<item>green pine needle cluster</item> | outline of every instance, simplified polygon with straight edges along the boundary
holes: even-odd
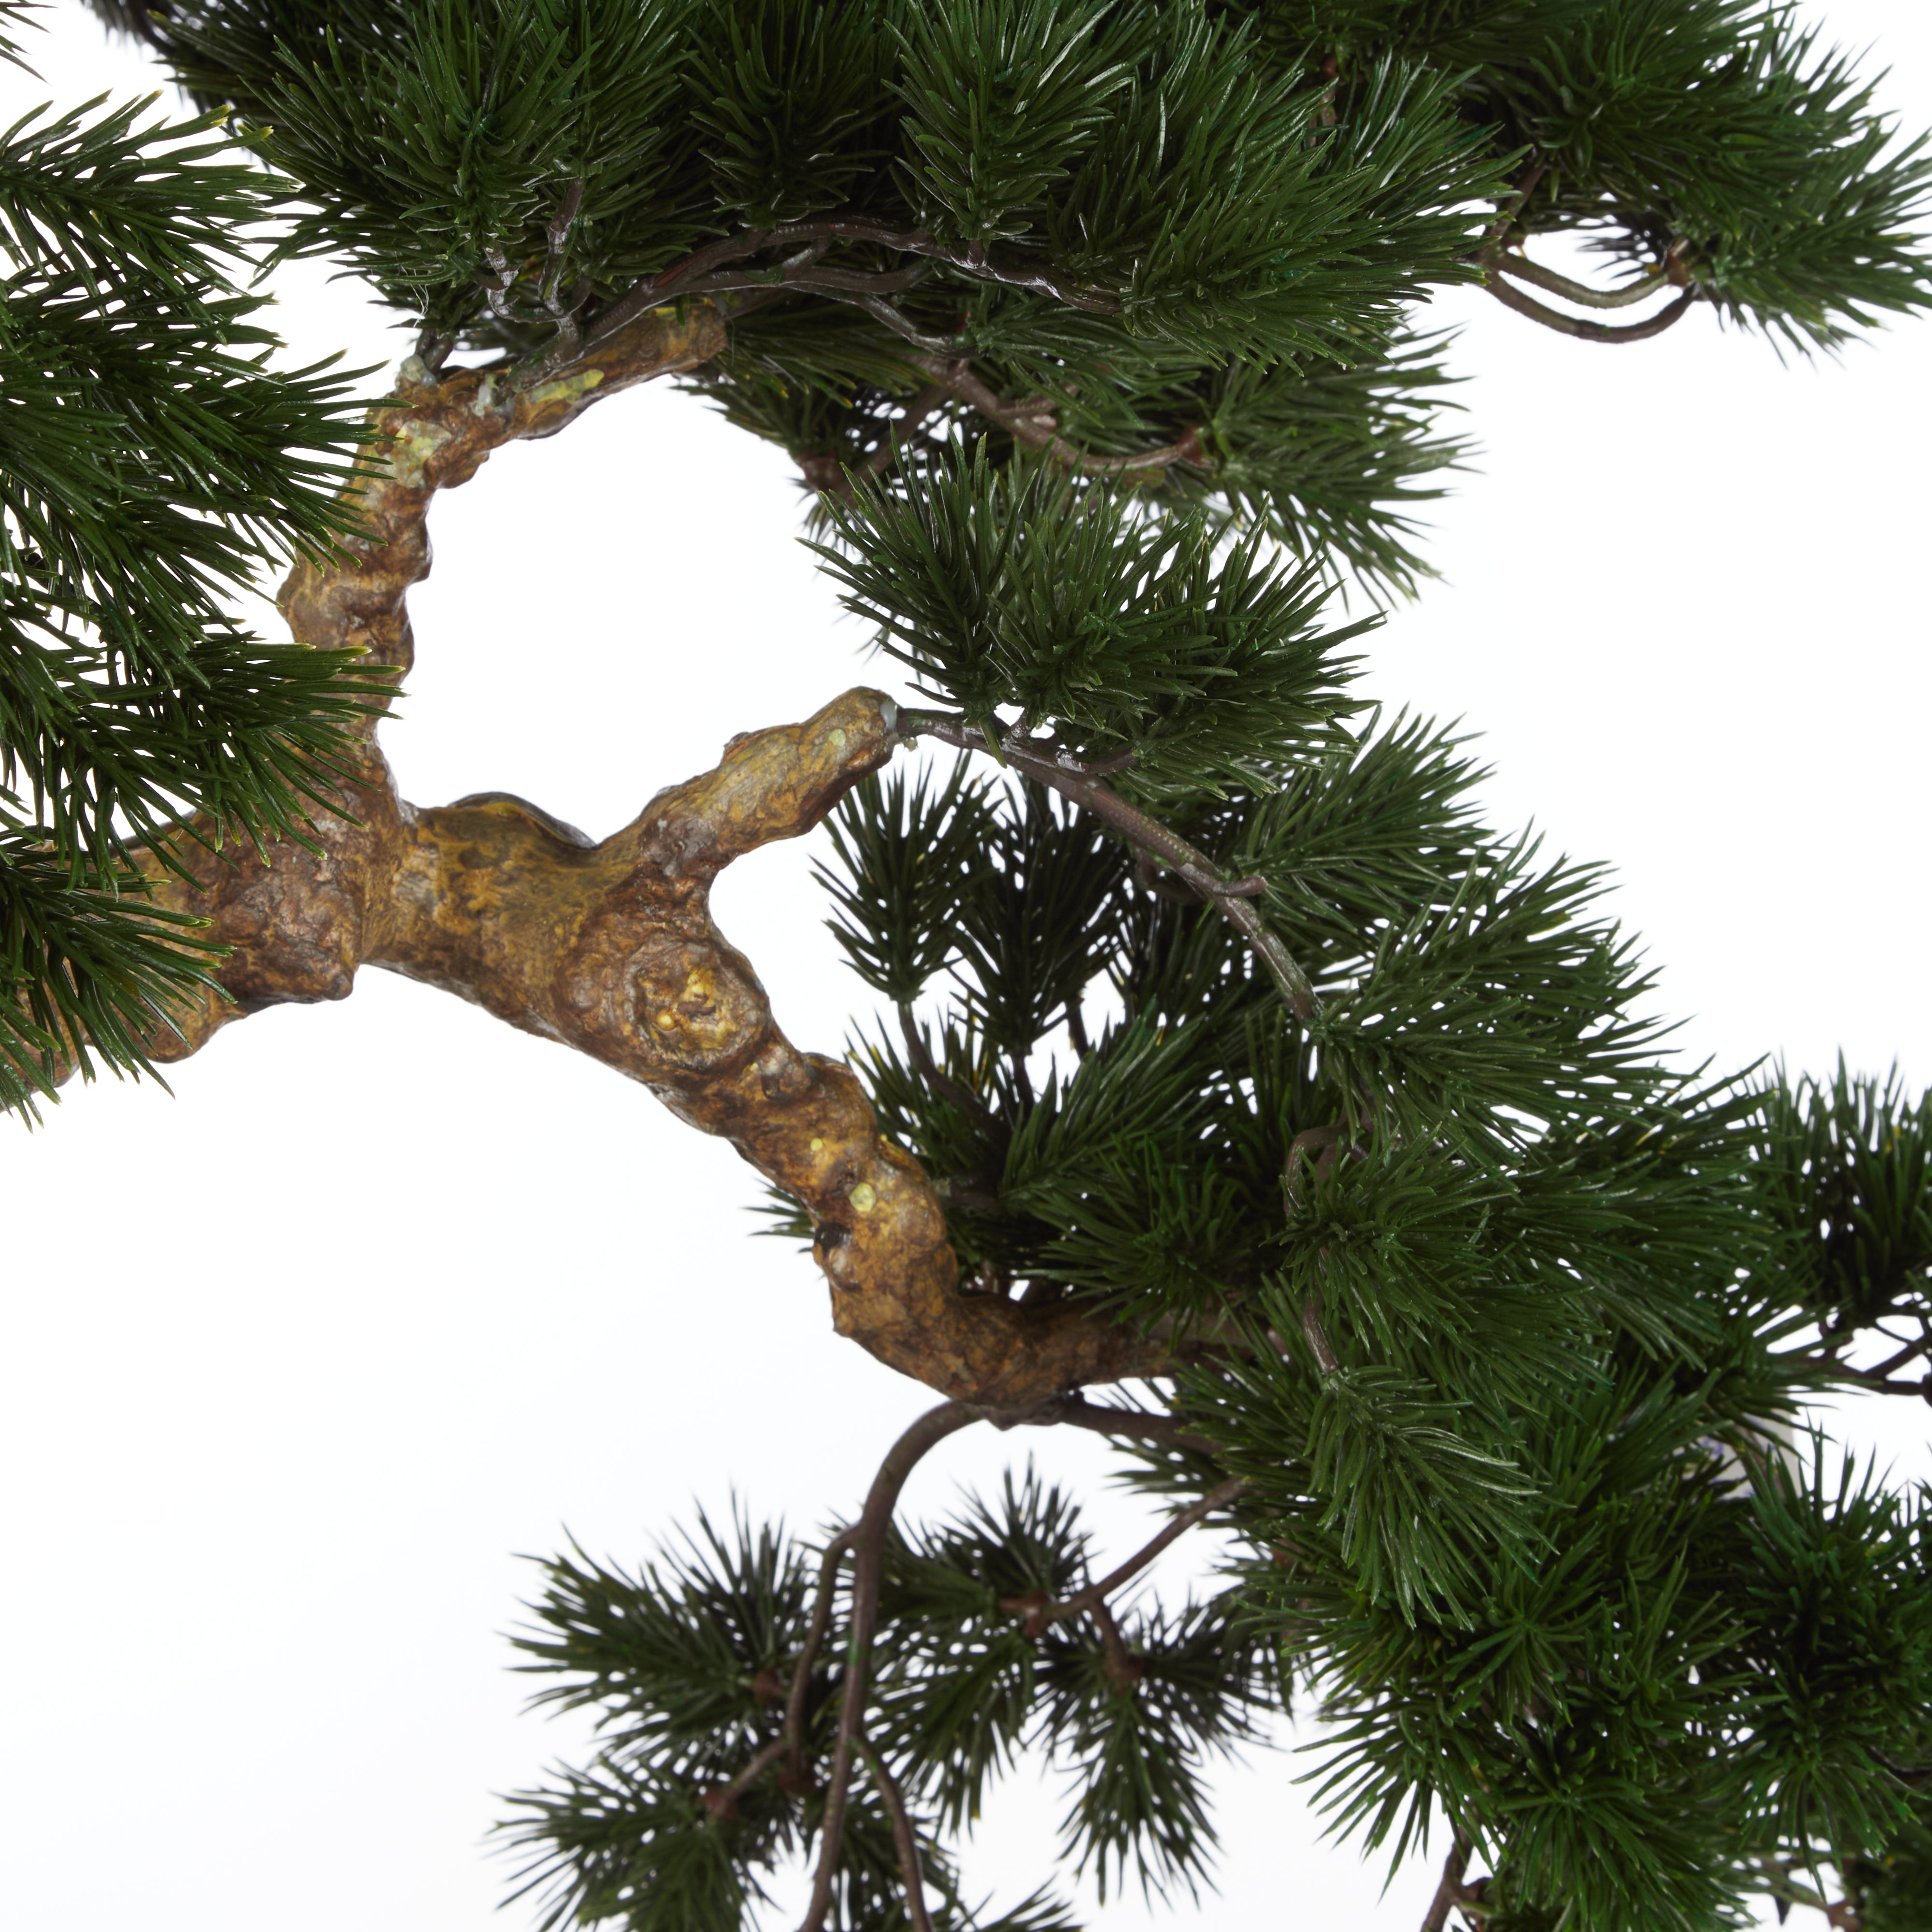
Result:
[[[136,1069],[146,1063],[138,1040],[206,970],[206,955],[183,946],[182,922],[143,906],[134,850],[196,812],[206,838],[290,833],[322,797],[344,730],[381,692],[338,656],[261,641],[236,624],[228,604],[293,545],[324,546],[350,527],[334,498],[354,438],[349,380],[316,367],[284,374],[266,364],[277,339],[254,319],[269,299],[243,287],[250,235],[274,213],[278,188],[215,133],[216,118],[156,123],[140,102],[106,107],[99,100],[73,111],[28,113],[0,141],[0,1109],[48,1097],[62,1060]]]
[[[1045,1761],[1065,1790],[1060,1834],[1068,1867],[1094,1871],[1104,1892],[1129,1874],[1162,1888],[1197,1882],[1210,1836],[1202,1774],[1206,1763],[1252,1738],[1255,1715],[1279,1700],[1273,1644],[1240,1622],[1232,1591],[1171,1612],[1154,1605],[1120,1619],[1136,1668],[1124,1683],[1089,1625],[1056,1625],[1041,1640],[1024,1634],[1007,1605],[1019,1599],[1070,1593],[1089,1580],[1090,1551],[1076,1505],[1029,1472],[998,1498],[891,1540],[886,1560],[868,1744],[902,1786],[917,1822],[937,1925],[952,1932],[1076,1932],[1076,1923],[1045,1889],[1011,1908],[970,1900],[939,1839],[976,1819],[991,1786],[1026,1759]],[[771,1873],[815,1832],[824,1804],[817,1778],[792,1772],[782,1754],[740,1789],[726,1791],[765,1748],[782,1742],[787,1697],[809,1618],[821,1554],[773,1529],[720,1532],[701,1516],[687,1544],[628,1574],[573,1556],[549,1562],[535,1627],[518,1640],[530,1671],[557,1677],[537,1702],[596,1712],[600,1744],[594,1763],[517,1798],[506,1839],[529,1856],[520,1883],[543,1900],[542,1928],[615,1919],[647,1932],[727,1932],[768,1895]],[[906,1924],[890,1820],[874,1792],[862,1792],[846,1828],[847,1851],[832,1924],[840,1932],[879,1932]],[[838,1712],[850,1607],[842,1584],[808,1690],[805,1735],[813,1762],[822,1765]]]

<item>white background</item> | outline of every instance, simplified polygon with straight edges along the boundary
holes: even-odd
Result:
[[[783,1514],[806,1529],[854,1504],[890,1437],[932,1398],[832,1336],[817,1270],[782,1244],[749,1239],[754,1178],[625,1082],[424,988],[372,970],[348,1003],[256,1016],[154,1086],[76,1089],[39,1133],[0,1125],[1,1634],[0,1917],[91,1932],[452,1932],[489,1923],[505,1868],[481,1847],[496,1802],[579,1742],[574,1727],[523,1716],[503,1633],[567,1526],[591,1552],[633,1562],[692,1503]],[[1926,999],[1924,488],[1932,329],[1903,324],[1842,359],[1791,368],[1701,312],[1660,341],[1611,350],[1547,334],[1473,292],[1442,302],[1483,458],[1439,511],[1427,545],[1444,578],[1370,642],[1372,692],[1482,734],[1494,816],[1618,868],[1619,915],[1646,938],[1686,1052],[1732,1066],[1766,1053],[1932,1078]],[[405,795],[424,802],[508,788],[602,836],[744,728],[799,718],[853,682],[891,682],[794,541],[802,503],[788,461],[667,388],[616,398],[552,442],[508,450],[435,511],[436,576],[413,597],[420,666],[388,745]],[[1322,1846],[1282,1756],[1224,1779],[1222,1888],[1196,1912],[1114,1904],[1109,1926],[1412,1928],[1435,1878]],[[858,993],[821,930],[806,844],[760,852],[720,884],[719,923],[755,962],[795,1040],[836,1051]],[[950,1444],[913,1481],[915,1510],[1026,1452],[1093,1497],[1106,1550],[1137,1540],[1135,1508],[1106,1491],[1100,1444],[986,1436]],[[1822,15],[1836,35],[1898,70],[1882,97],[1912,127],[1932,125],[1932,20],[1907,0],[1840,0]],[[349,284],[313,268],[282,277],[280,323],[300,354],[392,362],[407,346]],[[5,80],[6,111],[154,83],[72,7],[32,48],[46,83]],[[1028,1785],[1000,1804],[969,1857],[969,1877],[1010,1900],[1050,1873],[1058,1792]],[[1862,1404],[1846,1430],[1922,1474],[1930,1418],[1901,1402]]]

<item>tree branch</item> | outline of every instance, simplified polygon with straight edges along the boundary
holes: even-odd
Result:
[[[820,1576],[812,1612],[788,1694],[782,1740],[787,1753],[788,1774],[802,1786],[809,1777],[805,1732],[811,1672],[829,1627],[841,1558],[851,1549],[858,1533],[855,1526],[841,1533],[830,1541],[821,1559]]]
[[[1094,475],[1127,475],[1184,463],[1204,467],[1207,460],[1196,430],[1191,429],[1177,442],[1126,456],[1101,457],[1084,452],[1058,435],[1053,412],[1034,405],[1007,402],[973,372],[970,362],[938,352],[918,358],[918,366],[947,393],[1003,428],[1023,446],[1047,452],[1066,467]]]
[[[998,1141],[1010,1138],[998,1115],[978,1094],[940,1068],[908,1004],[900,1002],[897,1009],[902,1030],[914,1066],[928,1084]]]
[[[845,1676],[832,1771],[820,1827],[820,1845],[811,1900],[800,1932],[822,1932],[832,1903],[833,1885],[842,1847],[842,1834],[854,1756],[862,1737],[870,1651],[876,1628],[886,1539],[898,1496],[914,1467],[937,1444],[981,1418],[974,1409],[951,1402],[927,1412],[908,1428],[888,1453],[872,1484],[854,1534],[856,1555]]]
[[[1070,1425],[1116,1438],[1154,1441],[1210,1454],[1218,1453],[1221,1445],[1189,1430],[1178,1419],[1089,1401],[1076,1394],[1062,1397],[1037,1414],[1018,1419],[1039,1426]],[[1002,1426],[1001,1418],[995,1414],[988,1418]]]
[[[1608,310],[1630,306],[1646,298],[1666,284],[1666,272],[1660,268],[1619,289],[1606,292],[1554,272],[1523,256],[1495,250],[1486,259],[1486,265],[1579,305]]]
[[[709,244],[632,288],[592,321],[588,335],[593,344],[674,296],[690,295],[700,280],[763,252],[819,242],[849,242],[919,256],[981,279],[1032,291],[1082,311],[1110,314],[1119,312],[1119,298],[1109,292],[1070,281],[1045,267],[993,256],[983,248],[938,242],[924,229],[898,230],[886,224],[859,217],[838,217],[744,232]]]
[[[398,799],[370,722],[334,810],[317,813],[310,852],[285,841],[260,853],[204,850],[184,832],[172,856],[188,876],[170,880],[158,854],[149,861],[158,902],[210,920],[209,938],[232,950],[211,992],[149,1042],[157,1060],[181,1059],[231,1020],[274,1004],[344,998],[364,963],[397,971],[465,997],[516,1026],[589,1054],[650,1088],[683,1120],[723,1138],[812,1216],[838,1331],[947,1396],[1005,1408],[1031,1406],[1085,1382],[1159,1374],[1170,1360],[1162,1346],[1069,1306],[1030,1310],[998,1298],[962,1295],[940,1201],[912,1156],[883,1138],[862,1088],[842,1064],[797,1051],[777,1027],[754,972],[711,921],[709,890],[724,866],[760,845],[805,832],[895,748],[894,706],[880,693],[859,689],[834,700],[809,720],[734,739],[714,770],[658,794],[634,823],[596,844],[519,798],[484,793],[436,810],[416,810]],[[405,362],[398,394],[374,414],[380,432],[352,487],[368,533],[334,559],[300,562],[283,587],[280,605],[296,640],[406,670],[412,655],[404,597],[428,566],[427,508],[437,488],[461,484],[504,442],[555,434],[594,400],[656,374],[695,367],[722,347],[723,321],[710,303],[652,310],[626,332],[604,336],[558,378],[513,385],[502,370],[465,371],[436,382],[420,362]]]
[[[926,1908],[922,1870],[916,1839],[902,1791],[875,1749],[862,1732],[856,1740],[856,1749],[862,1757],[890,1811],[895,1842],[900,1862],[902,1882],[912,1932],[932,1932],[932,1924]]]
[[[1485,284],[1490,293],[1506,306],[1550,328],[1586,340],[1612,344],[1633,343],[1658,336],[1679,321],[1699,298],[1695,288],[1685,288],[1665,309],[1638,323],[1610,325],[1564,314],[1526,295],[1498,272],[1500,264],[1492,250],[1481,258],[1488,273]]]
[[[1039,755],[1010,736],[994,745],[982,732],[952,716],[902,709],[897,713],[896,730],[902,737],[929,736],[959,748],[994,752],[1014,768],[1092,812],[1137,848],[1162,862],[1208,899],[1240,931],[1257,959],[1273,978],[1298,1018],[1306,1023],[1315,1017],[1318,1006],[1312,983],[1282,940],[1267,929],[1248,899],[1254,882],[1229,878],[1206,855],[1133,806],[1090,771]]]
[[[1002,1599],[1000,1608],[1025,1614],[1027,1634],[1036,1636],[1052,1623],[1088,1614],[1145,1568],[1175,1540],[1213,1512],[1232,1501],[1248,1486],[1246,1477],[1233,1477],[1177,1514],[1155,1537],[1112,1573],[1058,1604],[1038,1598]]]
[[[1420,1928],[1420,1932],[1445,1932],[1450,1912],[1465,1899],[1467,1892],[1463,1880],[1472,1849],[1468,1840],[1459,1832],[1445,1862],[1440,1882]]]

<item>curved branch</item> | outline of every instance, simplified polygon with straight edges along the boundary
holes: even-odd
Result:
[[[928,736],[959,748],[991,752],[1018,770],[1090,811],[1141,850],[1157,859],[1199,892],[1240,931],[1256,958],[1271,976],[1298,1018],[1306,1024],[1319,1010],[1312,982],[1282,942],[1266,928],[1250,901],[1255,883],[1248,878],[1230,879],[1205,854],[1131,805],[1087,768],[1068,766],[1024,748],[1024,741],[1006,736],[995,746],[982,732],[946,714],[900,710],[896,729],[902,736]]]
[[[1233,1477],[1179,1512],[1138,1551],[1103,1578],[1059,1603],[1037,1599],[1003,1599],[1000,1608],[1025,1613],[1027,1634],[1036,1636],[1052,1623],[1090,1613],[1150,1563],[1172,1544],[1215,1510],[1235,1499],[1247,1487],[1248,1478]]]
[[[949,394],[1001,427],[1024,446],[1046,452],[1065,466],[1089,474],[1121,476],[1171,466],[1178,462],[1204,467],[1207,460],[1197,430],[1191,429],[1177,442],[1126,456],[1102,457],[1084,452],[1058,434],[1053,413],[1036,405],[1009,403],[974,373],[969,361],[936,353],[918,358],[918,366]]]
[[[812,1612],[789,1690],[782,1740],[790,1777],[802,1785],[809,1777],[805,1732],[811,1672],[830,1624],[838,1569],[843,1556],[851,1549],[858,1533],[855,1526],[831,1539],[824,1552]]]
[[[1150,1440],[1210,1454],[1219,1453],[1221,1445],[1187,1429],[1185,1424],[1173,1417],[1091,1402],[1076,1394],[1062,1398],[1037,1414],[1020,1418],[1024,1423],[1043,1426],[1066,1424],[1118,1439]],[[1010,1426],[994,1414],[988,1418],[998,1426]]]
[[[1632,305],[1647,298],[1666,284],[1666,274],[1661,268],[1620,289],[1606,292],[1558,273],[1522,255],[1497,251],[1486,257],[1486,265],[1579,305],[1605,309],[1616,309]]]
[[[1615,345],[1646,340],[1659,335],[1681,320],[1699,298],[1696,288],[1684,288],[1666,308],[1641,322],[1622,325],[1612,325],[1563,314],[1523,292],[1498,272],[1500,264],[1493,253],[1484,256],[1484,265],[1489,272],[1484,284],[1493,297],[1510,308],[1546,327],[1581,340]]]
[[[867,689],[847,692],[807,721],[734,739],[714,770],[659,794],[634,823],[596,844],[518,798],[493,793],[422,811],[398,799],[370,721],[335,811],[317,814],[310,851],[289,843],[230,855],[179,841],[180,880],[158,880],[156,902],[212,920],[209,938],[232,949],[214,989],[149,1043],[157,1060],[181,1059],[230,1021],[274,1004],[344,998],[365,963],[454,992],[516,1026],[590,1054],[648,1087],[684,1121],[729,1140],[763,1175],[805,1205],[818,1230],[814,1253],[832,1286],[835,1327],[894,1367],[952,1397],[1003,1408],[1031,1407],[1083,1383],[1160,1374],[1170,1361],[1162,1346],[1067,1306],[1026,1308],[998,1297],[963,1294],[938,1196],[912,1156],[882,1137],[864,1090],[842,1064],[797,1050],[777,1027],[757,975],[711,920],[709,890],[723,867],[760,844],[803,834],[898,745],[890,700]],[[426,509],[436,489],[465,482],[501,442],[556,433],[596,397],[717,353],[724,327],[712,305],[692,304],[684,314],[659,309],[593,349],[565,376],[516,388],[476,370],[435,383],[420,364],[405,364],[403,388],[375,416],[383,439],[355,485],[369,534],[333,561],[300,563],[283,588],[280,605],[298,641],[363,650],[376,663],[407,669],[412,655],[405,594],[428,567]]]
[[[871,1646],[876,1628],[886,1535],[899,1494],[914,1466],[938,1443],[981,1418],[975,1411],[958,1403],[947,1403],[926,1413],[909,1427],[889,1452],[877,1474],[854,1533],[856,1555],[844,1690],[832,1771],[820,1827],[820,1848],[810,1903],[800,1932],[822,1932],[832,1901],[833,1885],[842,1847],[844,1820],[854,1756],[862,1736]]]
[[[902,1886],[913,1932],[934,1932],[926,1902],[924,1879],[916,1834],[902,1791],[878,1753],[862,1732],[855,1741],[855,1748],[864,1760],[888,1808],[901,1868]]]
[[[1070,281],[1040,265],[1018,263],[992,256],[984,248],[939,242],[926,229],[897,229],[888,224],[859,217],[838,217],[745,232],[709,244],[631,289],[596,320],[588,333],[593,343],[673,296],[691,294],[700,279],[768,250],[826,242],[850,241],[922,256],[981,279],[1038,292],[1076,310],[1101,314],[1118,314],[1120,298],[1109,292]]]

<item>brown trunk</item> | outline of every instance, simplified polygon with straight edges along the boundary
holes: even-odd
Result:
[[[881,1136],[857,1081],[840,1063],[797,1051],[778,1029],[753,968],[718,932],[709,912],[710,884],[730,860],[770,841],[800,836],[894,751],[894,706],[882,693],[855,689],[806,721],[736,738],[715,769],[658,795],[632,825],[595,845],[521,800],[490,794],[422,811],[398,799],[370,719],[338,813],[316,814],[312,852],[288,842],[216,856],[183,842],[194,888],[154,868],[159,902],[203,915],[230,953],[218,975],[230,1000],[211,995],[151,1043],[158,1060],[184,1058],[224,1024],[272,1004],[344,998],[361,964],[382,966],[468,998],[510,1023],[592,1055],[646,1085],[684,1121],[730,1140],[751,1163],[810,1210],[838,1328],[892,1366],[956,1400],[1018,1414],[1079,1384],[1160,1372],[1160,1347],[1068,1309],[1025,1310],[995,1295],[962,1294],[939,1199],[916,1161]],[[436,489],[465,482],[500,443],[556,433],[592,400],[644,380],[696,366],[723,346],[723,324],[708,304],[642,316],[557,378],[520,392],[472,371],[438,382],[408,363],[397,397],[374,413],[380,432],[356,488],[369,536],[330,565],[298,564],[278,599],[296,640],[318,647],[357,646],[404,674],[412,661],[405,596],[430,563],[424,516]]]

